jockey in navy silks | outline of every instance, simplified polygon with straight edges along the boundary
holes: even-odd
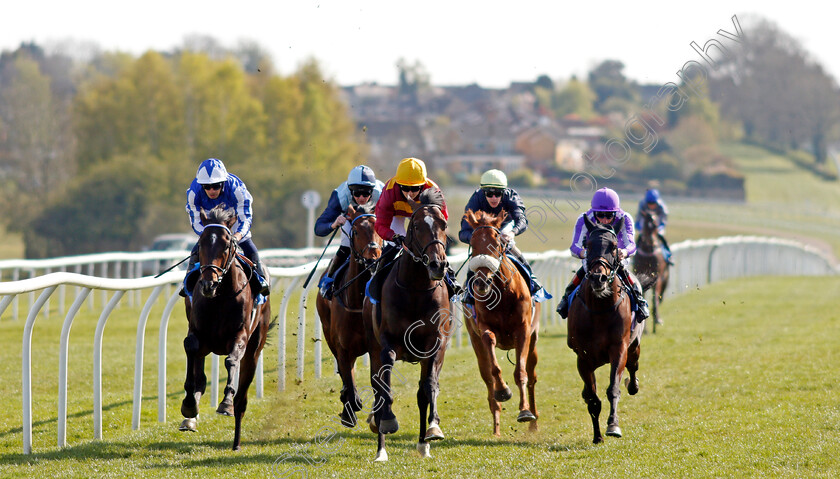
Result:
[[[507,218],[500,229],[505,247],[505,252],[509,254],[524,267],[527,273],[526,280],[530,279],[529,287],[531,295],[539,300],[550,299],[551,295],[543,290],[542,294],[537,295],[543,288],[534,275],[529,264],[521,252],[516,246],[514,237],[526,231],[528,224],[523,201],[515,190],[508,187],[508,183],[505,173],[497,169],[492,169],[483,173],[480,179],[480,184],[468,201],[464,211],[470,210],[474,212],[483,211],[490,214],[497,215],[503,211],[507,212]],[[462,218],[459,240],[464,243],[469,244],[473,233],[473,227],[467,222],[466,218]],[[465,304],[473,304],[474,301],[469,286],[474,273],[471,269],[467,274],[467,293],[465,297]]]
[[[663,252],[665,260],[672,265],[674,264],[671,259],[672,255],[670,248],[665,237],[665,232],[668,216],[668,208],[657,189],[648,189],[645,194],[645,197],[639,202],[635,225],[636,231],[641,231],[641,217],[644,210],[655,214],[659,220],[657,228],[657,234],[663,246]]]
[[[200,164],[196,176],[187,190],[186,210],[193,230],[197,235],[201,234],[205,226],[201,224],[200,213],[202,209],[208,211],[221,203],[235,210],[237,220],[231,229],[233,235],[244,255],[255,265],[260,277],[261,294],[265,296],[269,294],[270,287],[256,247],[251,239],[252,213],[252,197],[241,179],[227,171],[222,161],[211,157]],[[198,262],[198,242],[192,249],[187,275],[193,270]],[[181,295],[186,297],[186,293],[182,288]]]
[[[341,245],[337,251],[319,285],[322,297],[328,300],[332,298],[332,288],[336,271],[348,260],[351,252],[350,237],[350,231],[351,225],[347,220],[346,216],[349,206],[357,206],[369,204],[376,204],[382,191],[384,183],[376,178],[372,169],[364,164],[353,168],[350,172],[346,181],[333,190],[326,207],[315,223],[314,233],[321,238],[328,235],[338,228],[342,229]]]
[[[591,201],[591,208],[586,212],[580,215],[576,223],[572,242],[570,250],[573,257],[581,258],[583,264],[566,288],[564,295],[557,308],[557,312],[565,319],[568,315],[569,305],[569,296],[582,281],[587,270],[585,246],[589,231],[583,216],[587,216],[592,222],[611,226],[616,231],[619,263],[617,275],[630,291],[636,307],[636,319],[640,322],[649,316],[648,305],[643,295],[640,283],[627,268],[628,259],[636,253],[636,245],[634,239],[634,222],[632,216],[620,208],[620,199],[616,192],[608,188],[601,188],[595,192]]]

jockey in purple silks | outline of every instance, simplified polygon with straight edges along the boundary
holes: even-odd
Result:
[[[643,295],[640,283],[626,268],[629,257],[635,254],[636,248],[634,237],[634,222],[632,216],[620,208],[620,202],[618,194],[614,190],[607,188],[600,188],[593,196],[590,210],[580,215],[576,223],[572,243],[570,247],[571,254],[575,257],[581,258],[583,264],[566,288],[564,295],[556,309],[563,319],[568,317],[569,303],[568,298],[571,293],[581,282],[587,270],[585,244],[589,233],[583,216],[588,216],[592,222],[607,225],[611,225],[616,232],[618,245],[618,258],[620,262],[617,273],[619,278],[628,286],[633,293],[633,299],[636,305],[636,321],[641,321],[649,317],[648,306]]]

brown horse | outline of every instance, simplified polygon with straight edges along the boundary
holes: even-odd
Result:
[[[378,347],[368,343],[368,335],[363,327],[362,308],[366,284],[371,276],[371,269],[381,254],[381,239],[374,229],[375,216],[371,213],[373,205],[356,208],[348,207],[348,219],[351,224],[349,238],[352,253],[350,263],[342,278],[336,278],[335,289],[336,293],[331,300],[327,300],[319,293],[316,304],[326,341],[338,363],[338,367],[343,386],[341,391],[340,400],[343,408],[340,415],[342,424],[350,429],[356,425],[356,412],[362,410],[362,402],[355,387],[355,363],[357,358],[375,349],[378,354]]]
[[[641,220],[642,228],[636,241],[637,250],[633,258],[633,266],[634,272],[641,284],[643,291],[653,289],[651,311],[654,320],[653,331],[657,331],[655,326],[663,323],[659,315],[658,310],[668,283],[670,266],[666,260],[663,251],[663,246],[658,233],[659,220],[656,214],[645,209],[641,213]]]
[[[610,436],[621,437],[617,411],[620,394],[620,381],[625,365],[629,372],[628,393],[632,395],[638,393],[639,383],[636,375],[640,353],[640,341],[643,325],[633,326],[635,321],[631,311],[630,298],[617,277],[617,270],[620,266],[617,250],[616,234],[610,226],[596,225],[583,215],[589,232],[586,250],[587,274],[576,295],[571,299],[568,320],[568,346],[577,354],[577,369],[584,383],[582,396],[588,407],[594,430],[593,444],[603,442],[599,421],[601,402],[597,395],[595,370],[602,365],[610,363],[610,383],[607,389],[607,396],[610,402],[610,410],[606,434]]]
[[[421,369],[417,400],[420,416],[418,451],[425,457],[429,457],[429,441],[443,439],[437,408],[440,374],[451,331],[450,302],[444,279],[448,266],[445,250],[447,223],[442,212],[443,196],[438,190],[427,189],[421,193],[409,219],[402,254],[383,280],[380,302],[375,305],[366,297],[363,314],[378,345],[380,354],[371,354],[371,380],[376,400],[371,429],[379,435],[375,461],[388,461],[388,456],[384,446],[384,435],[398,432],[398,422],[392,410],[393,397],[391,387],[392,370],[396,360],[421,363]]]
[[[236,221],[235,211],[219,205],[206,214],[201,210],[201,222],[205,227],[199,238],[200,278],[192,289],[192,302],[188,297],[185,302],[189,331],[183,343],[188,360],[185,384],[186,396],[182,402],[181,411],[185,419],[180,426],[180,431],[196,431],[199,399],[205,390],[204,358],[210,353],[227,356],[225,362],[228,378],[224,391],[224,397],[216,413],[236,418],[233,450],[240,450],[241,421],[247,407],[247,393],[254,376],[257,362],[270,328],[270,305],[268,298],[262,305],[255,305],[255,291],[251,282],[253,278],[252,265],[243,266],[237,259],[237,246],[230,229]]]
[[[493,419],[493,436],[500,436],[500,403],[509,400],[512,396],[511,391],[502,378],[501,371],[495,352],[496,347],[505,350],[515,349],[516,359],[514,378],[520,394],[518,422],[531,422],[530,429],[536,431],[538,414],[534,396],[537,379],[535,371],[537,360],[536,342],[538,338],[540,304],[532,302],[529,286],[510,259],[506,255],[500,228],[508,214],[504,211],[498,216],[468,210],[463,216],[473,229],[470,245],[472,253],[469,264],[470,270],[475,273],[468,286],[475,300],[474,314],[469,306],[464,306],[465,319],[482,378],[487,385],[489,406]]]

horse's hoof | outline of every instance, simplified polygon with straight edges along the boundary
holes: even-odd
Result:
[[[374,418],[373,414],[370,414],[367,419],[367,422],[372,433],[377,434],[379,433],[379,431]]]
[[[444,439],[444,435],[441,430],[437,425],[433,425],[428,428],[424,440],[425,442],[436,440],[440,440]],[[421,443],[418,443],[418,448]],[[423,457],[428,457],[427,455]]]
[[[355,414],[347,414],[345,410],[339,415],[340,417],[342,426],[349,428],[354,428],[357,423],[357,419]]]
[[[430,445],[428,442],[422,443],[418,442],[417,446],[417,450],[421,457],[426,458],[431,458],[430,451]]]
[[[234,417],[234,408],[232,403],[226,403],[224,400],[218,407],[216,411],[219,415]]]
[[[187,418],[183,420],[179,427],[179,431],[186,432],[197,432],[197,420],[194,416],[190,418]]]
[[[397,432],[399,428],[398,422],[396,418],[387,420],[383,419],[380,422],[378,430],[379,430],[379,433],[387,435],[388,434],[392,434]]]
[[[619,437],[622,437],[622,432],[619,426],[617,425],[608,425],[606,433],[607,435],[608,436],[621,438]]]
[[[519,422],[527,422],[536,421],[536,416],[528,410],[521,410],[517,418],[518,423]]]
[[[603,442],[604,440],[602,436],[597,436],[599,437],[594,437],[593,442],[593,444],[599,444]]]
[[[660,318],[656,318],[654,322],[656,326],[657,325],[663,325],[663,320]]]
[[[510,400],[512,396],[512,393],[509,387],[507,387],[503,390],[494,391],[494,397],[496,401],[500,402],[504,402]]]
[[[627,386],[627,390],[630,395],[634,395],[638,393],[639,389],[639,383],[638,378],[636,378],[628,383]]]
[[[387,462],[388,460],[388,456],[387,451],[383,448],[378,451],[374,459],[374,462]]]

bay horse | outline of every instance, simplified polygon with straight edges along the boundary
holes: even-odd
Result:
[[[402,254],[382,282],[381,301],[374,305],[369,297],[365,298],[363,315],[377,344],[376,354],[371,354],[371,379],[376,401],[370,428],[377,434],[377,451],[375,462],[387,461],[388,457],[384,444],[384,435],[395,433],[400,427],[392,410],[393,396],[391,386],[392,371],[396,359],[421,364],[417,401],[420,417],[419,437],[417,449],[423,457],[429,457],[429,441],[444,439],[437,408],[439,389],[439,378],[452,328],[448,290],[444,279],[448,266],[445,252],[447,223],[442,212],[445,203],[439,190],[428,189],[419,194],[418,203],[411,202],[413,212],[409,219]]]
[[[255,292],[249,285],[253,276],[252,265],[244,266],[237,259],[237,244],[230,229],[236,221],[235,211],[222,204],[207,212],[201,211],[201,222],[205,226],[198,240],[199,265],[200,277],[192,289],[192,300],[186,297],[185,304],[189,327],[184,343],[187,360],[186,380],[184,386],[186,394],[181,406],[181,413],[185,418],[178,429],[182,431],[197,431],[198,402],[205,389],[204,359],[210,353],[227,356],[225,363],[228,375],[223,398],[217,409],[217,414],[235,417],[234,450],[240,450],[241,424],[248,402],[247,393],[255,373],[257,361],[264,346],[270,326],[270,304],[267,297],[262,305],[255,305]]]
[[[636,241],[637,250],[633,258],[633,270],[639,280],[644,292],[653,289],[651,311],[654,320],[653,331],[657,331],[655,326],[663,323],[658,313],[659,306],[663,299],[665,290],[669,282],[670,266],[664,257],[663,246],[658,233],[659,218],[655,213],[647,210],[641,210],[641,220],[642,228]]]
[[[606,392],[611,406],[606,432],[607,436],[622,437],[617,412],[620,393],[620,380],[626,365],[630,378],[627,388],[629,394],[634,395],[640,390],[637,375],[641,334],[644,328],[643,324],[634,327],[635,320],[631,310],[631,300],[616,273],[620,266],[616,234],[610,225],[595,224],[584,214],[589,233],[586,243],[586,262],[588,271],[575,296],[571,299],[567,324],[568,332],[567,345],[577,354],[577,369],[584,383],[582,396],[587,405],[593,426],[593,444],[603,442],[599,421],[601,402],[597,395],[595,370],[605,364],[610,364],[610,382]]]
[[[372,213],[374,204],[348,208],[348,218],[351,225],[349,237],[351,252],[351,259],[346,271],[341,278],[335,278],[333,300],[327,300],[319,293],[317,297],[316,304],[326,342],[336,359],[343,386],[340,395],[342,410],[340,415],[342,425],[349,428],[356,427],[356,412],[362,410],[362,403],[355,385],[355,363],[357,358],[375,349],[378,354],[378,347],[368,343],[369,338],[363,326],[362,307],[365,294],[365,285],[371,277],[371,270],[381,255],[381,239],[374,229],[375,217]]]
[[[478,363],[479,370],[488,390],[488,401],[493,420],[493,435],[500,437],[500,403],[509,400],[512,396],[511,391],[502,378],[501,371],[495,352],[496,348],[507,350],[515,349],[516,357],[514,380],[519,390],[519,422],[531,422],[530,429],[536,431],[538,414],[534,396],[537,379],[535,369],[537,362],[536,344],[538,339],[540,304],[532,301],[529,285],[506,254],[500,229],[507,215],[504,210],[497,216],[481,211],[475,213],[470,209],[463,216],[473,229],[470,245],[472,253],[469,262],[469,269],[475,273],[468,286],[475,300],[474,312],[465,304],[464,311],[467,328]]]

